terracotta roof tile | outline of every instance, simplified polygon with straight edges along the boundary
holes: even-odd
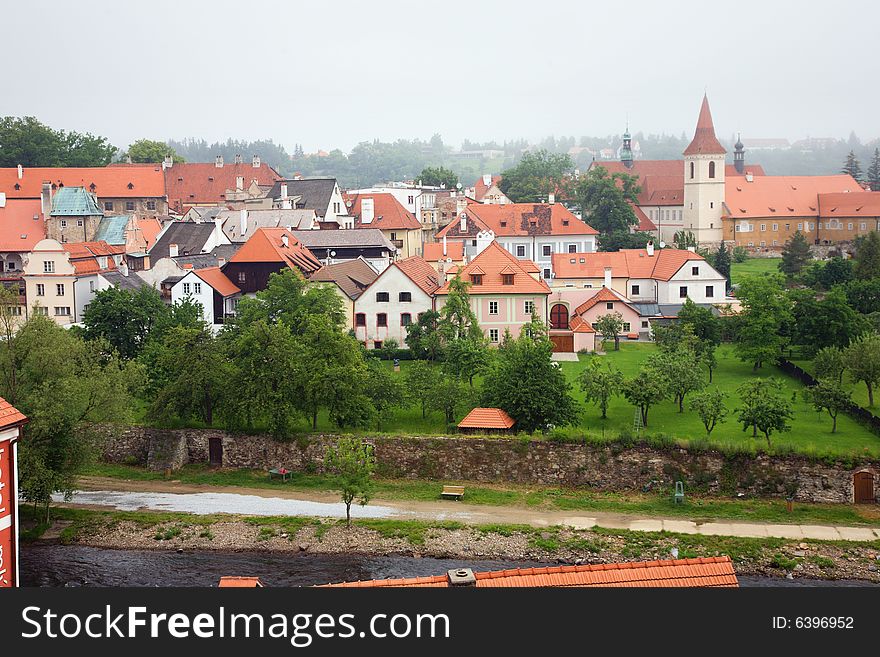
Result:
[[[453,262],[464,261],[464,243],[460,241],[455,241],[447,240],[447,254],[443,256],[443,246],[442,242],[430,243],[423,244],[423,256],[426,261],[431,262],[438,262],[450,258]]]
[[[488,191],[492,185],[498,185],[502,179],[502,175],[492,175],[490,181],[490,185],[486,185],[482,175],[478,178],[474,185],[474,200],[478,201],[482,201]]]
[[[475,408],[459,422],[458,427],[463,428],[490,429],[509,429],[514,426],[515,422],[503,409],[495,408]]]
[[[684,151],[683,155],[708,154],[717,154],[722,155],[726,153],[726,149],[719,142],[715,134],[714,126],[708,102],[707,96],[704,95],[693,140]]]
[[[116,266],[112,256],[125,254],[125,245],[111,245],[105,241],[95,241],[93,242],[63,243],[62,247],[69,255],[69,261],[78,275],[85,275],[115,270]],[[98,258],[107,257],[107,263],[106,267],[101,267]]]
[[[850,193],[822,193],[818,194],[819,208],[819,216],[826,218],[857,217],[880,217],[880,192],[852,192]]]
[[[422,258],[419,256],[413,256],[408,258],[394,262],[392,266],[396,266],[421,289],[428,295],[432,295],[439,287],[436,270]]]
[[[281,262],[291,268],[295,268],[307,275],[320,269],[322,264],[307,248],[303,247],[290,231],[284,228],[258,228],[253,235],[232,257],[228,262]],[[286,234],[288,241],[288,245],[284,247],[283,238]]]
[[[569,253],[554,254],[551,260],[556,278],[603,278],[605,268],[610,266],[612,278],[630,278],[668,280],[688,261],[705,260],[697,253],[682,249],[668,249],[656,249],[653,257],[647,255],[647,249],[623,249],[617,252]]]
[[[45,167],[23,167],[22,179],[18,179],[17,168],[0,168],[0,191],[5,192],[8,198],[40,198],[43,182],[50,182],[57,187],[83,187],[95,194],[100,198],[136,198],[141,197],[160,198],[165,196],[165,184],[160,166],[149,164],[120,167],[113,166],[84,168],[64,167],[53,168]]]
[[[357,299],[369,285],[375,281],[379,274],[363,259],[359,258],[354,260],[341,262],[324,266],[310,277],[310,281],[334,283],[351,299]]]
[[[7,199],[5,206],[0,207],[0,251],[11,252],[31,251],[36,243],[46,238],[46,225],[42,215],[40,199]]]
[[[435,235],[440,240],[445,235],[449,238],[460,236],[472,237],[482,230],[491,230],[498,236],[563,235],[595,235],[599,232],[579,219],[560,203],[550,204],[513,203],[509,204],[474,204],[467,206],[465,212],[468,216],[467,229],[463,234],[460,229],[460,220],[454,220]]]
[[[842,193],[867,194],[853,178],[846,174],[822,176],[755,176],[750,183],[745,176],[727,177],[725,181],[725,216],[733,220],[755,218],[773,218],[816,217],[819,213],[819,194]]]
[[[421,225],[411,213],[390,193],[376,193],[343,194],[350,215],[355,217],[355,228],[373,228],[383,230],[421,230]],[[372,222],[366,223],[361,223],[361,203],[364,198],[373,199],[374,209],[374,218]]]
[[[136,221],[143,237],[146,241],[146,249],[149,250],[155,243],[158,235],[161,231],[162,227],[161,221],[155,218],[139,218]]]
[[[576,308],[576,315],[581,315],[600,302],[619,302],[631,307],[628,301],[611,290],[605,287],[601,287],[598,292],[589,299]]]
[[[459,269],[459,274],[463,280],[470,282],[470,276],[472,272],[483,273],[482,285],[471,285],[469,289],[469,295],[506,293],[511,294],[550,294],[550,289],[544,281],[533,278],[531,274],[538,271],[537,266],[530,261],[520,261],[497,243],[493,241],[467,265]],[[508,265],[514,268],[518,273],[514,274],[513,285],[504,285],[501,272]],[[449,281],[435,292],[439,295],[447,294],[449,289]]]
[[[221,588],[260,588],[264,586],[259,577],[246,577],[226,576],[221,578],[218,586]]]
[[[263,163],[258,167],[254,167],[251,162],[238,164],[232,163],[218,167],[213,163],[176,163],[164,171],[164,187],[167,191],[169,206],[181,212],[184,206],[214,204],[220,204],[226,201],[225,195],[227,191],[236,189],[237,177],[243,178],[243,188],[248,188],[254,180],[260,185],[271,185],[282,177],[267,164]]]
[[[0,398],[0,429],[7,429],[11,427],[23,424],[27,422],[28,418],[9,403],[6,399]]]
[[[242,291],[226,277],[218,266],[205,268],[194,270],[194,274],[200,278],[219,294],[224,297],[234,296]]]

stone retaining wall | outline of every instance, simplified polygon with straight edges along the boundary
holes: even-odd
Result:
[[[689,451],[681,448],[655,449],[644,446],[624,447],[620,445],[600,446],[509,438],[439,437],[388,437],[369,438],[374,447],[379,474],[386,477],[591,488],[607,491],[641,491],[671,487],[677,479],[685,482],[686,490],[733,496],[739,494],[755,497],[787,497],[810,502],[850,503],[853,499],[853,473],[863,470],[880,476],[880,463],[874,462],[854,468],[823,463],[796,456],[728,456],[716,451]],[[171,430],[103,425],[96,427],[104,461],[145,465],[157,470],[178,468],[186,463],[208,463],[210,439],[221,442],[223,467],[267,469],[283,466],[294,471],[322,473],[325,449],[336,440],[332,435],[314,435],[282,444],[267,436],[238,435],[219,430]]]

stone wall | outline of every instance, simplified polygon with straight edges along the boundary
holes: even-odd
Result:
[[[834,465],[797,456],[738,455],[728,456],[716,451],[691,451],[679,448],[656,449],[645,446],[625,447],[619,444],[604,446],[524,440],[516,438],[410,437],[389,436],[368,439],[374,445],[378,471],[384,477],[432,479],[450,481],[579,487],[608,491],[643,491],[670,488],[677,479],[685,482],[686,490],[730,496],[790,497],[800,501],[846,503],[853,501],[853,474],[861,470],[880,476],[880,462],[866,463],[855,468],[839,464]],[[218,430],[170,430],[104,425],[97,427],[104,461],[144,464],[156,469],[176,468],[186,463],[207,463],[211,438],[222,441],[224,467],[266,469],[284,466],[293,471],[322,473],[325,448],[336,440],[332,435],[314,435],[283,443],[266,436],[237,435]]]

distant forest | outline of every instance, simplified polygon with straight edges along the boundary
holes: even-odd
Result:
[[[498,173],[516,164],[524,151],[542,149],[557,153],[568,153],[573,147],[597,151],[610,148],[616,153],[622,139],[621,135],[598,137],[548,137],[533,145],[524,140],[497,142],[476,142],[464,140],[460,151],[498,151],[498,157],[463,157],[458,150],[444,143],[439,134],[427,141],[402,139],[392,142],[361,142],[349,154],[337,149],[321,155],[304,153],[300,145],[296,145],[292,153],[270,139],[251,142],[231,139],[210,144],[202,139],[168,140],[168,145],[188,162],[212,162],[217,154],[230,163],[238,153],[248,160],[255,153],[285,176],[334,176],[345,187],[352,188],[395,180],[414,179],[425,167],[443,166],[453,170],[464,184],[469,185],[482,173]],[[854,133],[847,139],[841,139],[823,149],[807,152],[793,149],[782,151],[746,150],[746,162],[761,164],[767,173],[773,175],[811,175],[839,173],[850,151],[854,151],[865,171],[876,148],[880,145],[880,138],[863,144]],[[635,133],[632,140],[640,146],[639,159],[675,159],[680,157],[690,138],[685,133],[679,136]],[[586,170],[593,158],[588,150],[572,153],[572,158],[578,168]],[[733,142],[732,138],[722,141],[728,150],[728,161],[732,162]]]

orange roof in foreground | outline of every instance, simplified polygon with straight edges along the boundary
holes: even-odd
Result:
[[[479,588],[528,587],[649,587],[653,588],[674,587],[735,587],[739,586],[730,558],[726,556],[705,558],[568,566],[556,566],[541,568],[523,568],[475,573],[475,586]],[[348,587],[369,588],[392,587],[449,587],[447,575],[440,576],[365,581],[326,585],[332,587]]]
[[[412,230],[421,229],[421,225],[416,219],[391,193],[378,193],[342,194],[348,208],[348,213],[356,218],[355,228],[374,228],[382,230]],[[374,219],[368,223],[361,223],[361,203],[364,198],[373,200],[374,212]]]
[[[434,268],[419,256],[413,256],[408,258],[394,262],[392,266],[395,266],[409,278],[423,291],[430,296],[439,286],[437,278],[437,273]]]
[[[232,257],[229,262],[257,262],[261,263],[276,262],[281,262],[292,268],[297,268],[307,275],[321,268],[321,263],[307,248],[303,247],[293,234],[285,228],[258,228],[242,247]],[[286,235],[288,240],[288,246],[284,247],[282,238]]]
[[[218,586],[221,588],[259,588],[264,587],[259,577],[247,577],[225,576],[221,578]]]
[[[0,168],[0,191],[5,192],[8,198],[40,198],[43,182],[50,182],[57,186],[81,186],[93,192],[100,198],[129,198],[148,197],[159,198],[165,196],[165,182],[161,166],[152,164],[140,165],[78,168],[70,167],[51,168],[47,167],[23,167],[22,179],[18,178],[17,168]]]
[[[26,423],[29,419],[4,399],[0,397],[0,429],[5,429]]]
[[[207,268],[193,270],[193,273],[200,278],[219,294],[224,297],[229,297],[242,291],[225,276],[219,267],[209,267]]]
[[[46,226],[42,216],[41,203],[40,199],[7,199],[5,206],[0,208],[0,251],[9,252],[31,251],[36,243],[46,238]]]
[[[447,258],[451,258],[455,262],[464,260],[464,243],[461,241],[455,241],[447,240],[447,253],[445,257],[443,254],[443,246],[442,242],[430,243],[423,244],[423,256],[426,261],[431,262],[438,262]]]
[[[819,195],[844,192],[859,194],[867,194],[855,180],[848,174],[821,176],[755,176],[750,183],[745,176],[727,177],[725,181],[725,216],[733,220],[755,218],[817,217],[819,213]]]
[[[494,429],[509,429],[516,423],[503,409],[495,408],[474,408],[458,425],[459,428]]]
[[[537,280],[530,275],[537,270],[536,264],[529,260],[520,261],[494,240],[466,266],[459,269],[459,274],[464,281],[471,282],[471,272],[483,274],[482,285],[471,285],[468,290],[470,295],[481,294],[550,294],[550,289],[543,280]],[[503,285],[502,270],[509,267],[514,270],[513,279],[513,285]],[[440,295],[448,294],[449,288],[448,281],[435,292]]]

